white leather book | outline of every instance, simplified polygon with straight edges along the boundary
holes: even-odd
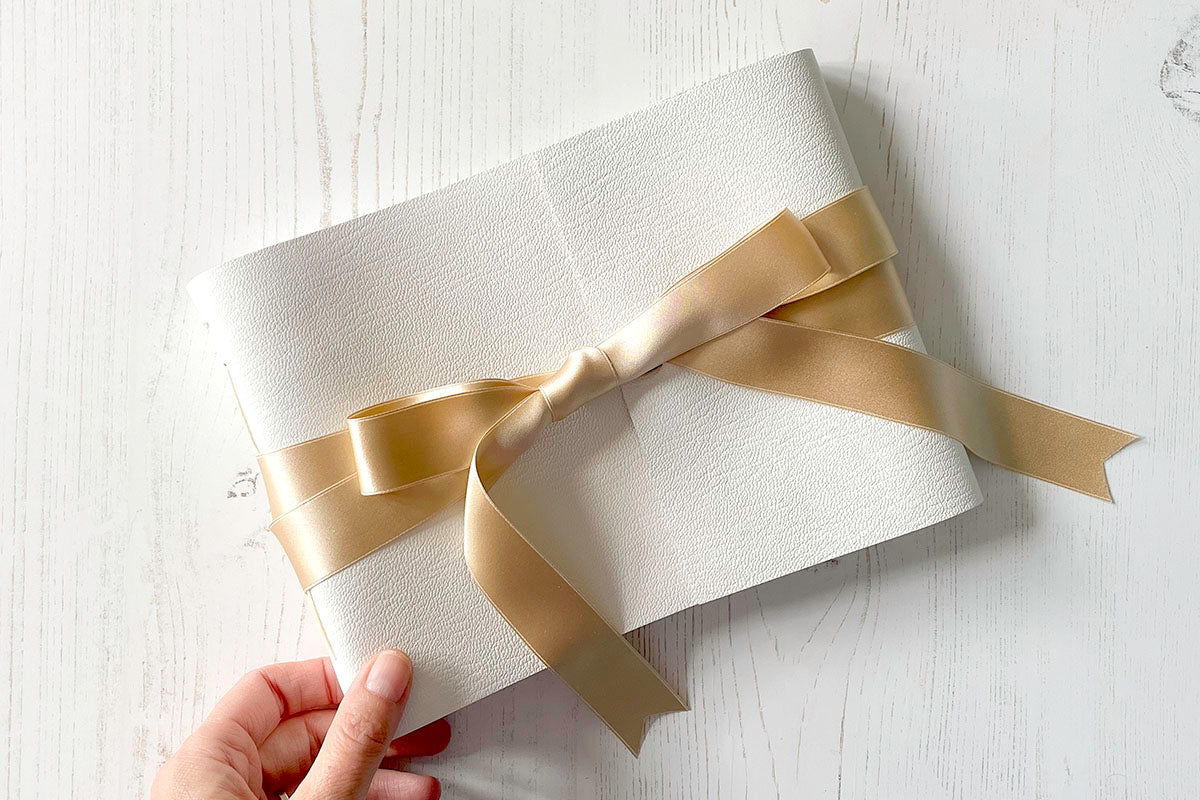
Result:
[[[655,106],[428,195],[240,258],[196,278],[189,286],[228,368],[257,446],[266,452],[341,429],[347,414],[383,400],[452,382],[554,370],[570,350],[605,339],[681,277],[786,207],[803,216],[857,189],[862,184],[811,50],[760,62]],[[501,480],[494,494],[509,517],[605,617],[626,631],[687,608],[944,520],[976,505],[981,497],[963,448],[945,436],[845,410],[726,384],[668,365],[601,398],[550,429]],[[462,504],[314,586],[311,595],[343,683],[382,646],[400,647],[411,654],[418,672],[404,730],[416,728],[539,671],[541,664],[474,585],[462,558]],[[922,348],[913,328],[888,337],[903,346]]]

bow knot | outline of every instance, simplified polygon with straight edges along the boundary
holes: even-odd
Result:
[[[552,420],[559,421],[601,395],[617,387],[621,382],[608,355],[600,347],[583,347],[569,353],[562,366],[537,388],[549,408]]]

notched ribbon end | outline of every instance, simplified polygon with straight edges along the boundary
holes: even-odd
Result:
[[[1039,458],[1028,460],[1020,456],[1012,461],[985,457],[993,463],[1011,471],[1031,477],[1110,503],[1115,503],[1107,475],[1107,462],[1130,444],[1142,438],[1138,435],[1051,409],[1061,419],[1064,427],[1075,429],[1053,447],[1043,448]]]
[[[634,713],[622,714],[618,719],[609,719],[601,714],[601,719],[626,747],[635,758],[639,757],[648,721],[661,714],[688,711],[690,706],[663,684],[663,697],[656,703],[647,701],[645,705],[639,705]]]
[[[1099,491],[1092,493],[1098,499],[1111,503],[1115,503],[1108,480],[1107,471],[1108,461],[1130,445],[1144,438],[1142,436],[1114,428],[1114,440],[1113,445],[1106,456],[1100,461],[1096,478],[1096,484]]]

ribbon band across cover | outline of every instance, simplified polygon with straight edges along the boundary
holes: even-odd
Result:
[[[786,209],[672,286],[646,310],[603,342],[572,351],[556,372],[447,385],[373,406],[349,415],[347,430],[260,455],[259,461],[270,498],[274,531],[307,589],[416,527],[465,496],[464,553],[477,585],[539,658],[575,690],[633,752],[639,751],[646,716],[685,708],[673,690],[509,521],[489,491],[499,477],[551,425],[604,394],[668,362],[724,382],[843,408],[948,435],[993,464],[1106,500],[1111,499],[1104,462],[1136,436],[987,386],[928,356],[881,339],[914,323],[891,259],[897,250],[868,189],[862,188],[801,219]]]

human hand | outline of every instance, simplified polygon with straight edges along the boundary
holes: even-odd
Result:
[[[379,654],[363,668],[343,697],[329,659],[274,664],[248,673],[219,702],[211,714],[160,769],[151,788],[151,800],[273,800],[283,791],[297,800],[438,800],[441,785],[432,777],[399,771],[400,758],[437,754],[447,746],[451,734],[447,721],[440,720],[399,738],[392,739],[407,700],[412,678],[412,664],[404,653],[390,649]]]

